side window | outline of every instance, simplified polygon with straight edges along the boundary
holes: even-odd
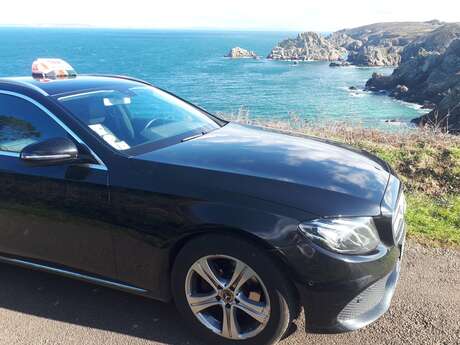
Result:
[[[67,137],[67,133],[64,129],[45,113],[33,104],[23,99],[9,95],[0,94],[0,151],[19,152],[25,147],[33,143],[56,137]]]

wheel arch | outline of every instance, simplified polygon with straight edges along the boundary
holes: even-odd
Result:
[[[240,229],[220,227],[215,228],[210,228],[188,234],[175,242],[170,251],[168,272],[170,281],[173,267],[178,255],[184,246],[189,242],[208,235],[228,235],[235,236],[242,240],[247,241],[258,248],[269,252],[269,256],[279,271],[284,277],[288,283],[291,296],[291,300],[296,304],[292,306],[294,313],[294,318],[296,318],[300,315],[301,309],[301,303],[299,293],[292,278],[289,273],[292,270],[289,266],[286,260],[280,251],[266,240],[246,231]]]

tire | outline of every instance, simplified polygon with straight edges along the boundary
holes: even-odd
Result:
[[[208,344],[238,345],[270,345],[278,342],[286,332],[294,316],[295,305],[291,286],[267,252],[249,242],[234,236],[210,234],[199,237],[187,243],[178,254],[174,263],[171,279],[172,291],[177,308],[194,333]],[[226,320],[236,320],[224,323],[224,314]]]

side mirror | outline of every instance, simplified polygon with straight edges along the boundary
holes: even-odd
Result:
[[[27,146],[21,151],[20,156],[21,160],[34,165],[53,165],[64,164],[79,161],[79,154],[78,149],[74,142],[66,138],[53,138],[44,141],[32,144]]]

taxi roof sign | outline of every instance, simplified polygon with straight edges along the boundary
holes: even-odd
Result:
[[[60,79],[72,77],[76,77],[77,74],[71,65],[65,61],[61,59],[53,58],[39,58],[34,61],[32,65],[32,77],[40,79]]]

